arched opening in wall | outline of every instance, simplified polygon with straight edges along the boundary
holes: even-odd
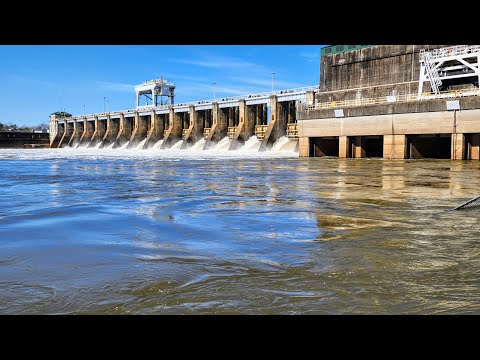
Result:
[[[309,156],[312,157],[326,157],[324,156],[333,157],[339,157],[339,136],[333,137],[324,137],[310,138],[310,152]]]
[[[451,153],[452,139],[450,134],[428,134],[424,135],[407,135],[407,159],[420,159],[424,158],[441,159],[451,159]]]

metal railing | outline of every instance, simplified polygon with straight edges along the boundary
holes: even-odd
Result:
[[[235,135],[237,129],[236,125],[235,127],[228,127],[227,132],[227,136],[231,139],[233,139]]]
[[[371,98],[365,98],[349,100],[327,102],[314,104],[315,105],[307,105],[307,111],[312,110],[328,109],[333,108],[355,107],[369,105],[376,105],[389,103],[396,102],[405,102],[410,101],[417,100],[417,94],[404,94],[406,95],[387,96]]]
[[[287,137],[290,138],[298,138],[298,124],[294,123],[295,124],[287,124]]]
[[[435,49],[430,51],[425,49],[420,49],[420,60],[423,61],[426,54],[429,52],[434,59],[444,57],[460,55],[472,53],[480,52],[480,45],[457,45],[443,48]]]
[[[104,116],[108,114],[111,115],[117,115],[130,113],[134,113],[137,111],[141,112],[155,110],[167,110],[171,106],[175,109],[192,105],[210,105],[216,102],[234,102],[243,99],[264,98],[273,95],[282,95],[300,93],[308,91],[319,91],[320,87],[318,84],[314,86],[308,86],[289,89],[279,90],[272,92],[267,92],[250,94],[237,96],[227,97],[211,100],[205,100],[182,103],[172,105],[149,106],[143,106],[136,109],[132,109],[115,111],[84,115],[78,115],[67,118],[67,120],[82,119],[85,117]]]
[[[446,98],[452,98],[472,96],[480,96],[480,89],[466,88],[468,89],[462,89],[438,92],[438,94],[424,92],[419,99],[417,94],[409,94],[390,96],[386,96],[380,97],[338,101],[325,102],[312,105],[307,105],[306,110],[309,111],[325,109],[343,108],[350,107],[357,107],[371,105],[379,105],[391,103],[398,103],[405,102],[426,100]]]
[[[211,128],[204,128],[204,133],[203,131],[204,139],[207,139],[210,134],[211,130]]]
[[[255,133],[256,137],[260,140],[264,139],[266,131],[267,131],[268,127],[268,125],[256,125],[255,128]]]

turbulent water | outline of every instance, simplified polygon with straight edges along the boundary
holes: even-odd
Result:
[[[480,161],[389,161],[369,159],[299,159],[292,144],[275,144],[281,149],[262,153],[247,151],[217,153],[195,150],[60,149],[0,150],[0,314],[88,314],[92,313],[135,314],[288,314],[480,313],[480,208],[454,212],[449,209],[480,193]]]

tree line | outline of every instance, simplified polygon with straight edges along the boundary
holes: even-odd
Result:
[[[14,123],[4,123],[0,122],[0,132],[31,132],[38,131],[47,132],[49,129],[49,125],[46,123],[42,123],[38,125],[30,126],[20,126]]]

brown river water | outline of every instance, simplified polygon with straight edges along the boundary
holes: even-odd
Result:
[[[151,153],[94,150],[0,150],[0,314],[457,314],[480,313],[480,207],[457,211],[449,210],[480,193],[480,161],[422,160],[391,161],[375,159],[300,159],[291,154],[203,157],[160,156]]]

